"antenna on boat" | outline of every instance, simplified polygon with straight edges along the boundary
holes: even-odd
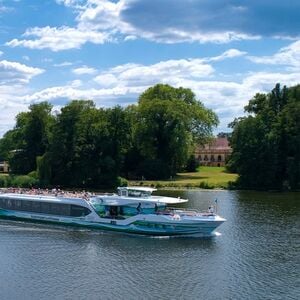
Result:
[[[218,202],[218,200],[219,199],[215,198],[215,212],[217,215],[217,208],[218,204],[217,206]]]

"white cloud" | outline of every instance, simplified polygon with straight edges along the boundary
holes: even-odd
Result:
[[[248,53],[247,52],[238,50],[239,49],[230,49],[221,54],[221,55],[205,59],[209,62],[214,61],[221,61],[226,59],[231,58],[237,57],[244,56]]]
[[[109,73],[104,73],[102,74],[97,76],[94,80],[100,85],[104,87],[109,87],[117,84],[118,83],[118,79],[117,76],[114,75]]]
[[[4,55],[3,54],[2,50],[1,52],[0,50],[0,56]]]
[[[178,87],[182,86],[193,90],[198,98],[208,107],[213,109],[220,117],[221,123],[218,130],[225,130],[228,123],[238,116],[242,116],[244,107],[257,92],[269,92],[277,82],[290,86],[299,83],[300,74],[299,69],[289,72],[265,72],[247,73],[234,77],[219,76],[214,69],[208,62],[218,62],[224,59],[229,59],[247,54],[236,49],[230,49],[217,56],[193,59],[168,60],[149,65],[130,63],[116,66],[102,71],[92,80],[85,81],[76,79],[64,85],[50,87],[37,91],[28,90],[25,84],[34,76],[40,74],[43,70],[12,62],[0,61],[0,79],[5,78],[0,85],[0,105],[5,117],[5,122],[0,120],[0,135],[13,126],[13,118],[12,113],[15,109],[15,114],[20,111],[25,110],[29,104],[41,101],[49,101],[59,106],[71,99],[93,99],[98,106],[110,107],[117,104],[126,105],[136,102],[140,94],[149,87],[157,83],[163,83]],[[94,69],[88,71],[90,67],[82,66],[78,74],[86,74],[86,72],[96,73]]]
[[[261,64],[280,65],[284,65],[293,67],[298,68],[300,67],[300,40],[299,40],[295,42],[286,47],[282,48],[275,54],[271,56],[259,56],[261,57],[254,56],[250,56],[247,58],[253,62]]]
[[[28,111],[28,106],[22,98],[23,95],[30,92],[26,86],[20,85],[0,85],[0,105],[1,109],[0,126],[0,138],[4,133],[10,129],[12,129],[15,123],[15,118],[18,113],[24,111]]]
[[[6,43],[7,46],[14,47],[21,46],[26,47],[32,49],[44,49],[48,48],[53,51],[57,51],[75,48],[79,48],[87,42],[91,42],[95,44],[102,44],[110,39],[108,33],[85,30],[82,30],[65,26],[59,27],[60,28],[46,26],[41,28],[37,27],[28,29],[23,36],[33,36],[35,39],[25,39],[21,40],[17,39],[14,39]]]
[[[82,87],[82,81],[77,79],[78,80],[74,80],[70,83],[71,87],[76,88],[80,87],[81,85]]]
[[[8,130],[12,128],[14,124],[14,119],[17,113],[27,110],[27,104],[23,98],[24,94],[33,92],[28,89],[27,84],[33,77],[38,75],[44,72],[44,70],[37,68],[31,67],[17,62],[13,62],[5,60],[1,60],[0,63],[0,105],[1,109],[0,128],[0,137]]]
[[[280,83],[282,86],[285,85],[292,86],[290,85],[295,85],[300,83],[300,70],[296,71],[298,72],[285,73],[277,72],[268,73],[270,72],[263,72],[253,73],[244,79],[244,83],[248,88],[249,86],[249,91],[252,90],[257,91],[268,92],[272,89],[273,89],[276,83]]]
[[[79,48],[84,44],[88,42],[96,44],[101,44],[118,40],[122,40],[126,41],[141,38],[147,39],[152,41],[165,43],[194,42],[205,43],[209,42],[218,43],[226,43],[238,40],[260,39],[259,35],[253,35],[232,30],[207,31],[200,28],[193,28],[178,26],[168,26],[164,23],[159,30],[155,30],[149,25],[146,29],[138,24],[134,25],[129,20],[125,21],[123,14],[129,6],[135,2],[131,0],[120,0],[117,2],[106,0],[88,0],[84,1],[72,0],[57,0],[57,4],[62,4],[73,9],[76,14],[75,22],[77,22],[76,27],[61,26],[63,27],[36,27],[27,29],[24,35],[25,39],[14,39],[6,43],[7,46],[14,47],[22,46],[32,49],[44,49],[48,48],[54,51],[58,51],[75,48]]]
[[[126,5],[126,1],[122,0],[115,3],[111,1],[105,0],[88,0],[86,5],[82,11],[81,11],[77,17],[77,20],[79,24],[78,28],[87,28],[95,30],[100,30],[117,29],[121,31],[125,29],[128,25],[120,19],[120,15],[122,10]]]
[[[130,86],[145,86],[155,84],[159,82],[170,82],[174,77],[180,80],[187,78],[192,78],[197,79],[211,76],[215,70],[211,66],[205,63],[200,59],[189,59],[191,60],[182,59],[180,60],[172,60],[164,61],[148,66],[137,64],[127,64],[112,68],[107,71],[103,72],[94,79],[100,86],[110,86],[114,84]]]
[[[4,6],[0,4],[0,15],[2,13],[6,13],[12,11],[13,9],[13,8],[5,6]]]
[[[11,84],[24,84],[29,82],[31,78],[40,74],[44,72],[44,70],[43,69],[31,67],[17,62],[13,62],[5,60],[1,60],[3,61],[0,61],[0,85]]]
[[[53,64],[55,65],[52,66],[57,67],[61,67],[70,66],[74,64],[71,62],[65,61],[65,62]]]
[[[72,70],[73,73],[77,75],[84,75],[86,74],[91,75],[96,73],[97,71],[96,69],[86,66],[81,66],[83,67],[76,68]]]
[[[24,97],[24,101],[28,102],[45,100],[52,101],[56,99],[91,99],[95,101],[98,106],[111,106],[117,104],[127,105],[136,102],[139,95],[149,87],[157,83],[163,83],[178,87],[182,86],[193,90],[198,98],[208,107],[213,109],[220,117],[221,123],[218,130],[226,130],[227,124],[232,121],[235,117],[242,116],[244,107],[253,96],[258,92],[270,92],[277,82],[289,86],[299,83],[300,72],[280,73],[275,73],[261,72],[244,74],[244,79],[240,81],[229,81],[217,80],[215,76],[211,77],[215,70],[201,59],[192,59],[190,60],[170,60],[147,66],[133,63],[116,66],[105,71],[96,76],[94,80],[99,86],[99,88],[88,87],[80,82],[73,82],[68,85],[49,88],[43,90]],[[221,55],[216,57],[227,57],[238,56],[238,52],[230,52],[230,55]]]
[[[257,40],[261,37],[257,35],[249,35],[232,31],[224,32],[212,32],[208,33],[199,31],[192,31],[182,30],[171,28],[167,28],[158,32],[144,31],[137,28],[136,29],[132,29],[127,33],[131,33],[154,42],[171,44],[176,43],[183,43],[185,42],[190,43],[195,42],[202,43],[215,43],[219,44],[224,43],[229,43],[234,41],[247,40]]]

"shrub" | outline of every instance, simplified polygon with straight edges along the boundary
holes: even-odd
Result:
[[[186,171],[189,172],[196,172],[197,168],[199,167],[199,163],[196,159],[194,155],[191,155],[187,161],[186,166]]]
[[[206,182],[202,181],[204,182],[200,182],[199,187],[205,189],[213,189],[214,187],[215,186],[208,184],[210,183]]]
[[[118,177],[117,180],[118,185],[119,187],[123,187],[128,186],[128,182],[127,179],[126,179],[122,177]]]
[[[29,173],[26,175],[35,179],[38,179],[38,175],[37,171],[33,171]]]
[[[10,186],[25,188],[29,188],[34,186],[38,186],[39,185],[39,181],[36,179],[27,175],[18,175],[20,176],[15,176],[9,177],[8,184]]]
[[[7,180],[8,176],[4,175],[0,175],[0,187],[7,187]]]

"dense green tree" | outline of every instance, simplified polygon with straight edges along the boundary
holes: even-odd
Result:
[[[89,128],[93,118],[96,118],[97,111],[93,102],[89,101],[74,100],[61,109],[61,113],[57,117],[56,123],[53,129],[53,133],[51,141],[50,153],[52,172],[52,183],[59,185],[70,186],[83,185],[83,182],[80,182],[82,177],[86,175],[85,169],[82,169],[80,165],[82,164],[81,159],[86,162],[85,166],[88,167],[90,158],[87,156],[83,157],[78,153],[87,150],[80,147],[84,144],[89,137],[89,134],[93,134],[94,128]],[[86,118],[85,122],[82,122],[82,118]],[[86,148],[90,146],[90,143],[87,143]],[[85,178],[88,180],[89,176]]]
[[[185,165],[194,144],[199,141],[204,142],[211,135],[213,126],[217,125],[218,121],[217,116],[210,110],[205,108],[201,102],[196,100],[195,94],[189,89],[179,88],[175,88],[168,85],[159,84],[147,90],[140,96],[136,111],[136,125],[134,129],[136,146],[145,160],[139,168],[140,175],[145,175],[149,170],[149,165],[154,164],[158,166],[156,176],[159,178],[172,176]]]
[[[125,109],[119,106],[107,109],[97,108],[93,101],[75,100],[65,105],[55,117],[51,115],[52,106],[47,102],[31,105],[28,112],[20,113],[17,117],[16,128],[7,132],[0,141],[0,156],[9,160],[13,172],[17,174],[25,174],[34,171],[43,185],[52,185],[74,187],[91,187],[98,188],[116,185],[118,176],[151,178],[160,179],[175,175],[177,171],[185,167],[192,152],[194,144],[200,142],[204,143],[210,136],[213,128],[218,122],[216,115],[197,100],[193,92],[189,89],[179,88],[159,84],[147,90],[140,96],[137,104],[129,106]]]
[[[51,113],[52,105],[46,102],[40,102],[42,103],[30,105],[28,112],[23,112],[17,115],[16,120],[16,125],[14,129],[7,132],[1,140],[0,143],[0,150],[5,159],[9,160],[11,171],[18,174],[26,174],[32,171],[36,170],[36,157],[44,154],[49,144],[49,136],[53,120]]]
[[[233,131],[231,139],[231,144],[233,151],[228,164],[233,171],[237,171],[239,175],[238,183],[241,187],[250,188],[272,189],[293,188],[298,188],[300,185],[300,137],[299,133],[300,129],[300,85],[289,88],[284,87],[281,89],[278,83],[275,88],[268,94],[256,94],[245,108],[245,110],[249,115],[243,118],[237,119],[231,124]]]
[[[57,185],[88,187],[103,187],[112,186],[116,184],[117,177],[119,176],[125,153],[129,147],[128,134],[130,125],[125,110],[118,106],[110,109],[97,109],[92,101],[75,100],[71,102],[63,108],[57,118],[57,122],[54,128],[51,150],[52,164],[52,182]]]

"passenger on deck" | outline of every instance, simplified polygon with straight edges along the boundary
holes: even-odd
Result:
[[[137,209],[138,213],[141,213],[142,211],[141,203],[139,203],[136,209]]]

